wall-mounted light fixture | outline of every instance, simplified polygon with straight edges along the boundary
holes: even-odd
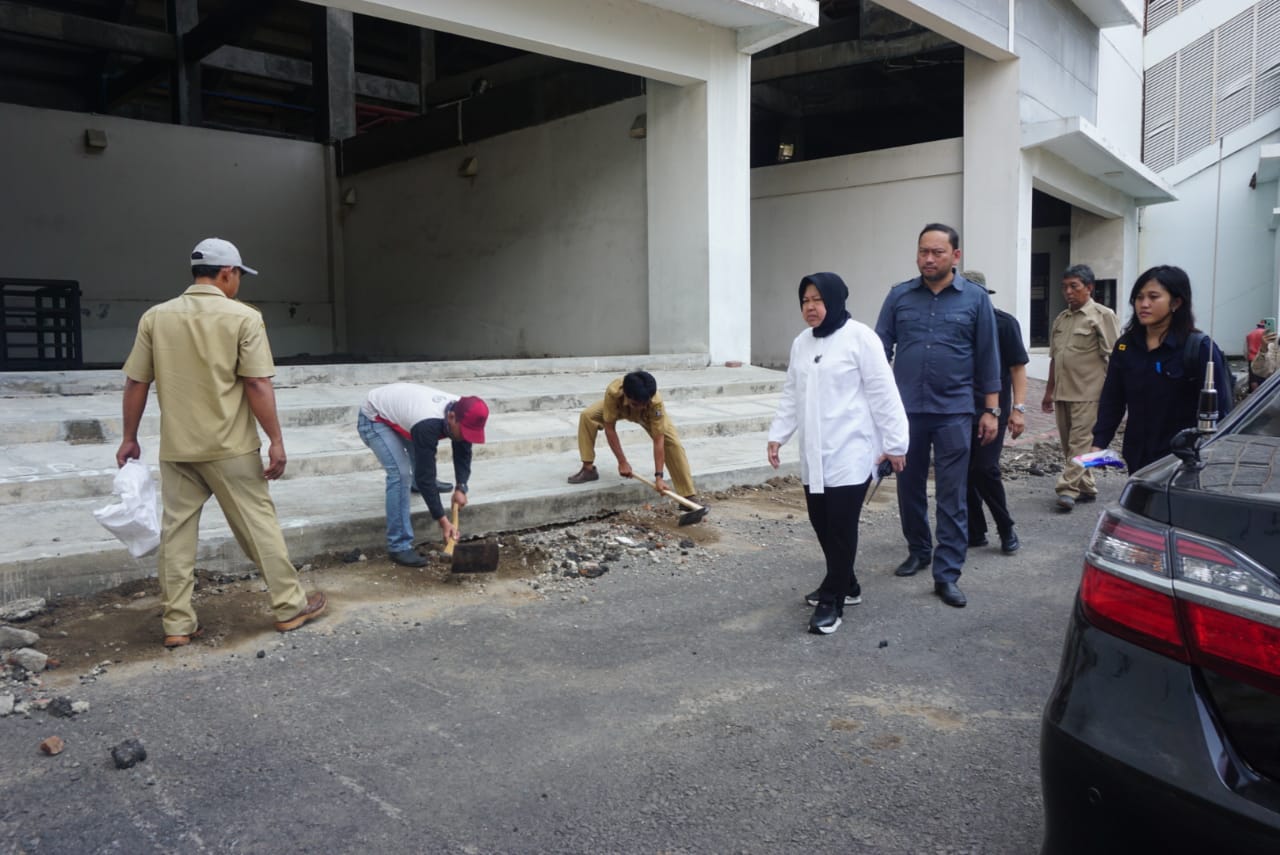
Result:
[[[647,135],[647,114],[642,113],[636,116],[629,130],[629,136],[634,139],[645,139]]]
[[[777,154],[777,162],[787,162],[792,160],[795,155],[795,144],[790,142],[783,142],[778,145]]]
[[[107,134],[105,130],[90,128],[85,130],[84,135],[84,143],[86,150],[93,152],[99,152],[107,148],[108,144]]]
[[[478,157],[470,156],[463,159],[458,169],[458,177],[473,178],[478,175],[479,170]]]

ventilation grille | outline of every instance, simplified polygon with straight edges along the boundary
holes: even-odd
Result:
[[[1280,105],[1280,0],[1264,0],[1147,70],[1144,82],[1144,124],[1143,161],[1157,172],[1171,167],[1211,145],[1221,137],[1248,124]],[[1200,0],[1150,0],[1148,7],[1148,31],[1192,5]]]
[[[1150,32],[1162,24],[1170,20],[1179,13],[1188,9],[1201,0],[1148,0],[1147,7],[1146,32]]]

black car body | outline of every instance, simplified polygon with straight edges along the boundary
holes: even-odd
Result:
[[[1278,375],[1238,407],[1199,449],[1199,463],[1167,457],[1132,475],[1117,506],[1104,509],[1087,552],[1056,684],[1044,711],[1041,735],[1041,775],[1046,826],[1043,853],[1280,853],[1280,379]]]

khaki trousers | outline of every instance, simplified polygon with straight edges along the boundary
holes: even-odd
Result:
[[[665,463],[672,487],[681,496],[690,496],[696,494],[687,457],[674,427],[668,418],[663,434]],[[581,459],[585,463],[594,463],[596,438],[604,425],[603,419],[604,401],[602,400],[582,410],[579,421],[578,438]],[[652,424],[637,421],[653,441],[655,438]],[[645,474],[642,466],[640,474]]]
[[[1092,446],[1092,432],[1097,417],[1098,403],[1094,401],[1055,401],[1055,415],[1063,452],[1066,459],[1064,469],[1055,486],[1055,493],[1078,498],[1081,494],[1096,495],[1097,490],[1092,471],[1072,461],[1071,457],[1088,452]]]
[[[165,635],[190,635],[199,625],[191,602],[201,513],[210,495],[214,495],[241,549],[256,564],[269,590],[274,618],[278,621],[290,620],[306,606],[305,594],[290,560],[268,488],[259,451],[236,457],[208,462],[160,462],[163,513],[158,573],[164,607],[162,620]]]

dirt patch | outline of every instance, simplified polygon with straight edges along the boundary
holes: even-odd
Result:
[[[391,562],[384,554],[333,556],[302,567],[303,584],[310,590],[325,590],[331,603],[326,622],[341,622],[343,613],[367,606],[413,599],[442,606],[459,597],[513,591],[512,582],[535,578],[555,570],[558,555],[544,544],[550,538],[577,538],[573,532],[586,522],[538,529],[540,543],[530,543],[529,532],[514,532],[498,537],[500,561],[495,574],[452,574],[448,559],[434,550],[421,549],[430,561],[424,568],[407,568]],[[90,597],[63,599],[50,603],[49,610],[22,625],[41,634],[39,649],[51,657],[56,668],[44,676],[47,683],[63,683],[103,662],[115,665],[174,657],[175,653],[161,648],[161,599],[156,579],[132,581]],[[755,487],[736,488],[706,496],[714,514],[696,526],[678,526],[680,513],[663,503],[647,504],[607,518],[610,529],[629,532],[638,540],[659,548],[677,544],[687,548],[703,548],[719,543],[721,535],[713,517],[803,512],[803,496],[797,479],[790,478]],[[275,636],[265,585],[255,573],[224,575],[199,569],[193,601],[206,635],[180,654],[261,644]]]

